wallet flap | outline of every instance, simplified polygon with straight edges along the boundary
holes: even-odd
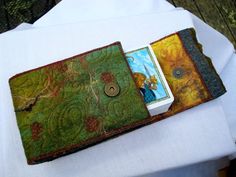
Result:
[[[114,135],[136,127],[137,123],[149,117],[149,114],[138,89],[137,89],[126,60],[120,43],[119,42],[88,52],[73,57],[13,76],[9,81],[11,89],[17,120],[21,135],[28,163],[32,164],[52,159],[72,152],[105,139]]]

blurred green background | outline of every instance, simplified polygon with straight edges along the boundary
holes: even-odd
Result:
[[[19,24],[23,22],[33,23],[35,21],[47,12],[61,0],[0,0],[0,33],[6,31],[15,27]]]

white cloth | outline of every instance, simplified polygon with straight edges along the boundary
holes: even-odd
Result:
[[[63,0],[58,4],[51,10],[45,15],[36,21],[33,25],[35,27],[45,27],[55,25],[65,24],[79,22],[83,21],[107,19],[111,18],[115,18],[125,16],[145,14],[145,13],[164,12],[176,9],[167,2],[163,0],[104,0],[94,0],[90,1],[86,0]]]
[[[236,54],[233,54],[232,58],[230,60],[227,64],[222,73],[221,76],[227,89],[227,93],[222,96],[220,100],[221,100],[223,109],[224,109],[226,117],[229,122],[229,126],[234,139],[236,142],[236,88],[235,90],[236,82],[236,74],[235,70],[236,66]]]
[[[164,0],[108,0],[95,0],[91,1],[83,0],[63,0],[49,12],[34,23],[33,26],[38,28],[43,27],[80,22],[85,21],[90,21],[115,18],[125,16],[136,15],[176,10],[171,4]],[[203,22],[196,16],[192,15],[195,28],[198,34],[199,40],[202,44],[204,48],[204,53],[213,59],[214,65],[220,73],[225,65],[226,65],[234,50],[233,45],[221,34],[208,25]]]
[[[181,8],[175,8],[171,4],[164,0],[148,0],[144,1],[140,0],[110,0],[109,2],[105,0],[97,0],[93,1],[97,5],[91,5],[91,2],[84,0],[63,0],[63,1],[41,18],[35,22],[33,26],[38,28],[41,27],[72,23],[84,21],[104,19],[112,18],[116,18],[122,16],[128,16],[138,14],[145,14],[155,12],[160,12],[176,10]],[[191,13],[194,26],[197,33],[198,39],[203,46],[203,52],[212,59],[214,65],[218,73],[221,73],[226,65],[232,60],[233,56],[235,50],[233,44],[223,35]],[[233,95],[233,89],[229,89],[227,95],[231,96],[225,96],[221,98],[224,109],[227,115],[226,118],[230,126],[230,130],[234,139],[236,140],[236,123],[235,119],[236,115],[236,111],[232,105],[236,105],[231,100],[235,98]],[[227,78],[223,75],[223,81],[228,80],[234,79],[228,74]],[[226,86],[232,88],[233,86],[232,82]],[[230,75],[234,75],[232,70]],[[133,7],[134,3],[136,5],[134,9]]]
[[[88,45],[82,46],[81,45],[93,39],[81,40],[86,32],[83,28],[84,23],[79,23],[66,26],[58,26],[47,28],[42,28],[0,35],[0,58],[2,58],[0,69],[0,83],[2,90],[0,97],[5,101],[0,103],[0,110],[1,126],[3,142],[3,165],[6,176],[46,176],[95,176],[135,176],[194,163],[219,157],[232,153],[235,149],[225,119],[222,107],[218,100],[213,101],[199,106],[162,121],[100,144],[74,154],[51,162],[33,166],[26,165],[26,163],[16,123],[10,96],[9,88],[6,81],[12,74],[39,66],[79,53],[88,49]],[[149,25],[154,25],[155,20],[160,24],[167,19],[160,16],[151,21]],[[138,21],[135,25],[139,27],[132,31],[138,35],[139,33],[135,31],[140,27],[144,30],[145,26],[138,26]],[[93,47],[100,45],[101,40],[96,41]],[[124,36],[117,33],[118,29],[115,34],[124,40]],[[171,20],[177,23],[178,15]],[[115,20],[106,20],[106,23],[114,23]],[[126,43],[124,47],[128,47],[133,43]],[[221,64],[217,64],[218,72],[221,68]],[[105,23],[93,21],[93,24]],[[134,38],[136,44],[139,39]],[[142,18],[142,16],[130,18]],[[130,24],[135,23],[133,19]],[[101,37],[106,38],[107,34]],[[189,28],[193,25],[189,23]],[[130,31],[130,35],[135,35]],[[106,39],[107,44],[110,39]],[[216,64],[218,61],[212,61]],[[178,24],[182,24],[181,20]],[[86,22],[88,26],[91,24]],[[88,33],[93,32],[89,30]]]

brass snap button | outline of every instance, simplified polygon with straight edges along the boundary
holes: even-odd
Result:
[[[105,89],[104,90],[106,95],[112,97],[117,96],[119,94],[120,90],[119,86],[117,86],[119,85],[113,82],[109,82],[111,83],[107,83],[105,86]]]
[[[184,74],[184,69],[182,68],[175,68],[173,71],[173,76],[178,79],[182,78]]]

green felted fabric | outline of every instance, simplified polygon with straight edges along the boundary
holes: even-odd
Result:
[[[148,112],[139,91],[136,86],[126,62],[120,43],[119,42],[61,61],[42,67],[16,75],[9,80],[11,90],[18,124],[26,156],[29,164],[33,164],[47,161],[78,150],[101,141],[117,134],[136,127],[142,124],[149,116]]]

